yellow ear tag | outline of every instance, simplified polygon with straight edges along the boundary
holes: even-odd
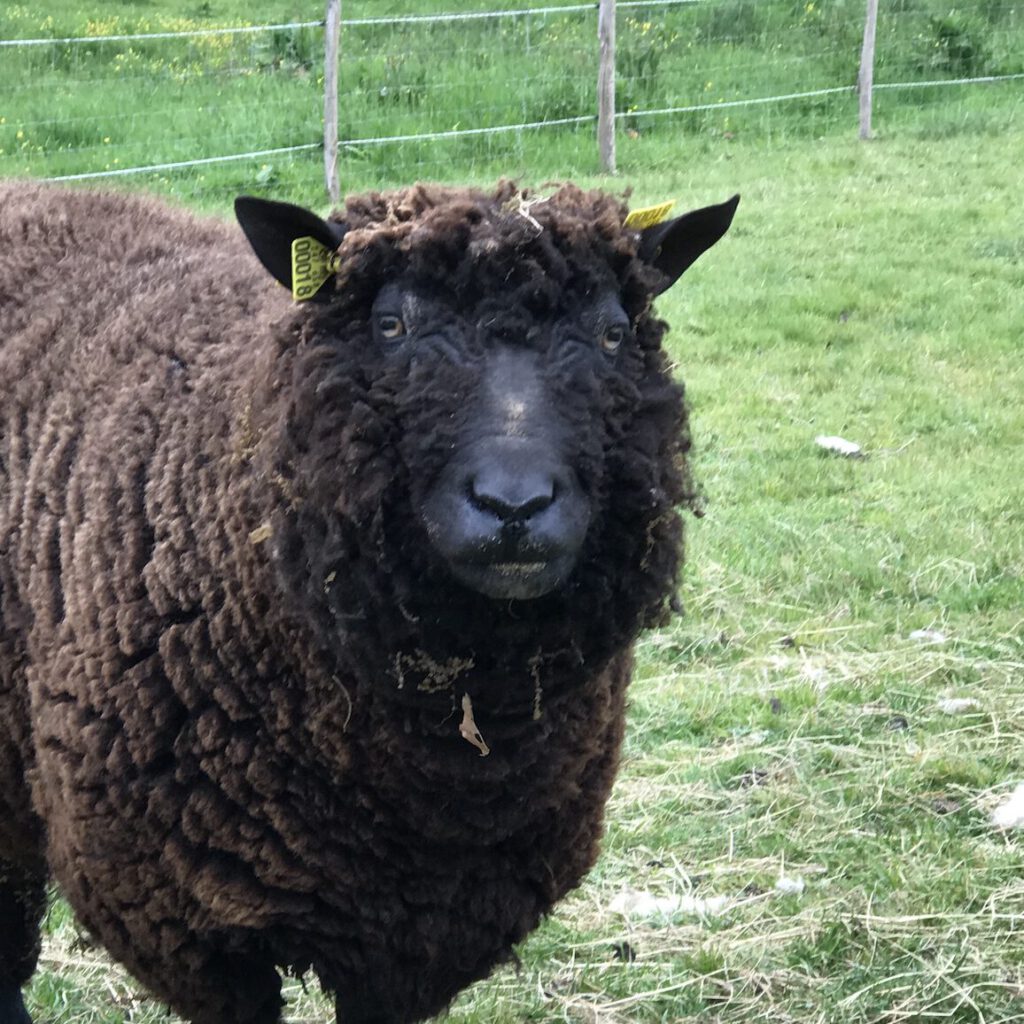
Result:
[[[624,222],[624,227],[642,230],[654,226],[664,221],[675,204],[674,200],[651,207],[633,210],[627,216]]]
[[[293,240],[291,246],[292,296],[297,302],[313,298],[330,276],[337,272],[339,265],[338,255],[311,236],[304,236]]]

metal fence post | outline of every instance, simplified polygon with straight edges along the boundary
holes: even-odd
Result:
[[[866,140],[871,138],[873,73],[878,5],[878,0],[867,0],[867,7],[860,67],[858,78],[860,139]]]
[[[608,174],[616,173],[615,128],[615,52],[616,0],[600,0],[598,23],[599,53],[598,90],[598,142],[601,168]]]
[[[327,0],[325,20],[324,118],[324,167],[326,188],[332,205],[336,205],[340,200],[340,186],[338,174],[338,71],[340,52],[341,0]]]

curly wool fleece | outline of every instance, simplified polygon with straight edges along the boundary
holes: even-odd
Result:
[[[313,971],[336,996],[344,1024],[404,1024],[440,1012],[462,987],[486,975],[594,863],[621,740],[632,643],[640,629],[663,618],[681,561],[680,509],[692,503],[683,390],[673,382],[650,303],[661,282],[617,199],[569,186],[536,203],[505,182],[492,191],[422,187],[352,198],[331,221],[347,228],[325,302],[295,305],[267,279],[238,230],[137,197],[64,192],[27,184],[0,186],[0,906],[0,1019],[25,1020],[17,991],[34,969],[43,886],[54,877],[86,927],[147,986],[195,1024],[272,1024],[281,1014],[279,970]],[[611,286],[633,325],[629,349],[572,377],[561,367],[546,386],[567,430],[566,453],[592,512],[585,539],[568,581],[531,601],[491,601],[455,580],[435,551],[419,508],[465,425],[478,377],[472,360],[392,358],[372,342],[371,308],[384,283],[400,277],[497,330],[498,345],[562,316],[566,304]]]

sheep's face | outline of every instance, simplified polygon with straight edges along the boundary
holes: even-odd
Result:
[[[736,202],[710,207],[641,231],[624,227],[625,206],[610,197],[567,186],[548,200],[530,200],[506,183],[494,193],[424,188],[351,199],[339,217],[326,222],[298,208],[255,200],[240,200],[238,215],[258,256],[279,282],[293,286],[289,249],[294,239],[309,237],[336,254],[293,327],[302,336],[301,387],[293,396],[282,469],[304,462],[298,550],[286,557],[312,570],[311,593],[323,595],[318,581],[353,574],[353,547],[371,555],[396,591],[395,605],[421,622],[425,613],[417,594],[433,599],[433,622],[527,602],[531,618],[557,614],[555,601],[572,599],[582,622],[593,604],[592,624],[609,638],[631,631],[667,598],[679,564],[679,508],[693,499],[685,464],[688,437],[681,388],[672,382],[661,342],[664,324],[650,316],[651,301],[727,230]],[[333,612],[337,620],[362,613],[353,581],[349,605]],[[333,507],[337,523],[323,517]]]
[[[614,376],[620,373],[619,352],[631,342],[631,324],[611,281],[573,302],[572,295],[534,297],[533,309],[524,308],[521,296],[487,297],[477,302],[411,280],[385,285],[374,301],[370,317],[376,349],[409,383],[411,391],[431,394],[430,406],[412,400],[402,431],[410,457],[418,466],[412,493],[415,510],[436,553],[457,580],[489,598],[533,599],[565,583],[577,562],[599,498],[601,450],[609,443],[602,414]],[[423,435],[437,436],[436,416],[449,425],[439,452],[414,451]]]

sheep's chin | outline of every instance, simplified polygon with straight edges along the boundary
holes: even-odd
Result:
[[[544,596],[561,586],[571,570],[574,559],[562,557],[542,562],[531,562],[451,563],[450,569],[457,580],[471,589],[489,598],[497,600],[530,600]]]

